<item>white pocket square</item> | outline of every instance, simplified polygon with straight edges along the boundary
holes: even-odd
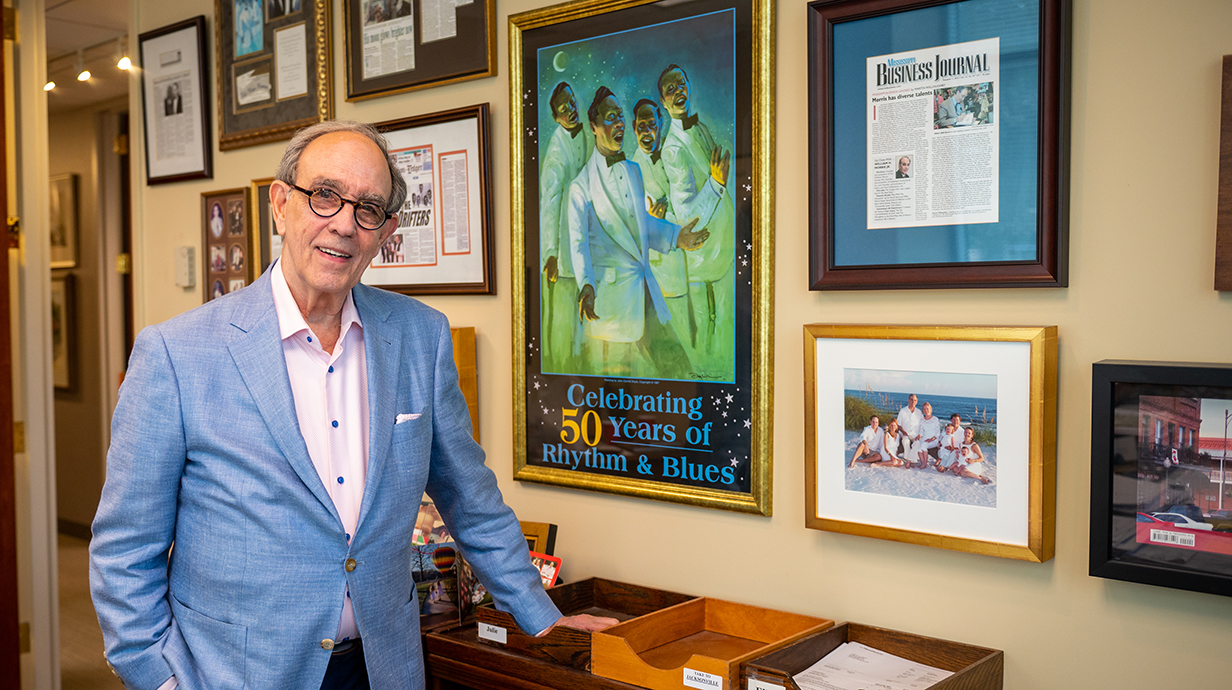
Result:
[[[421,417],[422,413],[405,413],[401,414],[397,414],[396,417],[395,424],[399,424],[417,419]]]

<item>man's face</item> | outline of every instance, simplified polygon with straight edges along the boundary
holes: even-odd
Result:
[[[662,77],[660,84],[660,99],[663,106],[671,117],[679,119],[689,114],[689,82],[684,73],[678,69],[673,69]]]
[[[566,86],[556,100],[553,106],[553,118],[562,127],[568,130],[573,130],[579,125],[579,116],[578,109],[574,95],[570,87]]]
[[[276,180],[271,187],[271,208],[279,232],[284,238],[282,256],[284,275],[297,298],[312,301],[325,296],[344,299],[397,226],[396,216],[391,217],[379,230],[372,231],[361,228],[355,221],[353,205],[347,203],[333,216],[323,219],[311,210],[307,196]],[[376,144],[362,135],[350,132],[336,132],[314,139],[302,153],[298,163],[296,185],[309,190],[328,189],[345,198],[363,200],[385,207],[391,188],[388,165]]]
[[[874,416],[870,420],[870,427],[875,431],[879,426],[879,418]]]
[[[906,174],[909,172],[910,164],[910,159],[903,157],[899,162],[899,171],[904,174]]]
[[[617,99],[613,96],[607,96],[599,104],[597,109],[598,119],[592,126],[595,136],[596,147],[606,155],[610,155],[620,150],[623,142],[625,123],[621,107]]]
[[[908,400],[909,406],[908,404],[909,409],[914,410],[916,406],[918,399],[915,394],[910,394]]]
[[[648,105],[644,105],[635,112],[635,131],[639,148],[646,154],[653,154],[660,148],[661,140],[661,122],[656,110]]]

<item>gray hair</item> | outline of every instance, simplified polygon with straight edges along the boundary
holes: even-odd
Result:
[[[291,140],[286,149],[277,170],[275,178],[288,184],[295,184],[298,164],[303,152],[312,141],[324,135],[340,132],[348,132],[358,134],[367,138],[377,145],[386,160],[391,180],[390,196],[386,203],[386,211],[393,217],[402,206],[407,196],[407,187],[406,182],[389,152],[387,140],[376,128],[369,124],[346,120],[327,120],[299,130]]]

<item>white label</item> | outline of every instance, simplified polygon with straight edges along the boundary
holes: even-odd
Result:
[[[695,688],[702,690],[722,690],[723,686],[723,677],[684,667],[683,672],[683,683],[686,687]]]
[[[763,681],[749,678],[747,690],[785,690],[784,686],[768,683]]]
[[[507,644],[507,632],[505,628],[500,627],[480,622],[478,626],[478,637],[502,644]]]
[[[1191,547],[1195,547],[1196,539],[1194,535],[1190,534],[1154,529],[1150,529],[1150,541],[1156,543],[1160,543],[1180,545]]]

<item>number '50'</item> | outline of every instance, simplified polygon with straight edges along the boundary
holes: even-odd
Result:
[[[576,420],[578,409],[562,409],[562,430],[560,435],[563,442],[569,444],[577,442],[580,438],[589,446],[594,446],[599,442],[602,432],[602,425],[599,415],[593,410],[588,410],[583,414],[580,427]]]

